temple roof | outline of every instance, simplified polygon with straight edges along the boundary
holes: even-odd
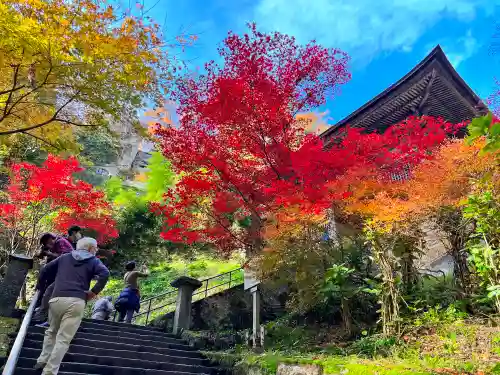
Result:
[[[320,137],[327,139],[334,135],[338,130],[347,125],[364,128],[370,131],[383,131],[389,126],[399,122],[411,115],[428,115],[442,118],[453,123],[457,123],[474,118],[487,112],[487,108],[479,98],[458,74],[449,61],[440,46],[438,45],[423,60],[401,79],[348,116],[322,133]]]

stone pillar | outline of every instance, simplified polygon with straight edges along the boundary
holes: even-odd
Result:
[[[184,276],[171,282],[171,286],[178,289],[175,314],[174,316],[173,331],[174,334],[179,334],[181,329],[189,329],[191,321],[192,296],[194,291],[199,288],[202,284],[199,280]]]
[[[260,342],[259,338],[260,332],[260,293],[257,286],[255,286],[250,289],[250,291],[252,294],[252,322],[253,320],[252,329],[252,333],[253,347],[255,348],[260,346]]]
[[[15,308],[15,306],[21,290],[24,284],[28,272],[33,266],[33,259],[24,255],[16,254],[11,254],[9,257],[9,261],[5,277],[0,284],[0,316],[9,317],[11,316]]]

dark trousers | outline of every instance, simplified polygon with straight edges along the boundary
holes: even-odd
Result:
[[[35,306],[35,308],[39,307],[43,304],[47,305],[46,306],[47,311],[48,309],[48,300],[46,300],[46,295],[51,296],[54,288],[54,285],[55,279],[51,279],[46,282],[45,285],[41,286],[40,287],[37,283],[37,289],[39,289],[40,293],[39,297]]]
[[[125,320],[126,323],[131,323],[135,310],[120,310],[119,313],[118,322],[122,322]]]
[[[55,283],[53,283],[47,287],[43,292],[41,289],[41,295],[38,300],[39,304],[38,309],[35,314],[34,314],[32,319],[35,321],[46,321],[48,317],[49,307],[49,302],[52,297],[52,295],[55,285]]]

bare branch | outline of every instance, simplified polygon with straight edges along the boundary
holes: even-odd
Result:
[[[14,88],[12,88],[8,90],[0,91],[0,95],[3,95],[8,93],[12,93],[21,89],[25,87],[26,87],[26,85],[22,85]]]
[[[56,145],[50,142],[38,136],[28,132],[23,132],[23,133],[36,139],[52,147],[57,150],[61,149]]]
[[[15,107],[17,105],[24,99],[30,95],[34,92],[38,90],[47,83],[48,79],[49,78],[52,71],[52,64],[51,64],[46,75],[44,79],[40,85],[38,85],[27,93],[23,95],[22,95],[11,105],[9,110],[7,112],[7,102],[4,111],[4,115],[0,118],[0,122],[2,122],[12,111]]]
[[[19,133],[25,133],[31,130],[37,129],[49,124],[49,123],[58,121],[59,122],[64,122],[69,124],[81,126],[85,126],[85,125],[73,123],[69,121],[57,118],[61,111],[75,99],[79,92],[77,92],[65,103],[58,109],[56,111],[52,117],[47,120],[35,125],[28,126],[28,127],[9,130],[4,131],[0,131],[0,135],[9,135]]]
[[[8,97],[5,103],[3,118],[5,118],[6,115],[8,111],[8,107],[11,100],[12,100],[12,96],[15,88],[17,84],[18,74],[19,74],[20,64],[16,64],[18,65],[13,66],[14,71],[13,75],[13,79],[12,88],[9,93]]]
[[[92,124],[87,124],[77,123],[69,120],[63,119],[59,119],[57,118],[53,120],[62,123],[79,127],[97,127],[100,125]],[[1,136],[1,131],[0,134]]]

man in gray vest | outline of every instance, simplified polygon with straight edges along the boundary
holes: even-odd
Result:
[[[109,271],[95,255],[98,249],[96,240],[86,236],[77,242],[76,250],[60,256],[46,265],[42,270],[40,276],[40,284],[43,285],[45,280],[55,276],[54,289],[49,304],[49,327],[46,331],[42,350],[34,369],[43,369],[43,375],[56,375],[72,340],[81,323],[84,313],[86,302],[96,297],[105,286],[109,277]],[[90,291],[90,282],[96,277],[98,281]]]

